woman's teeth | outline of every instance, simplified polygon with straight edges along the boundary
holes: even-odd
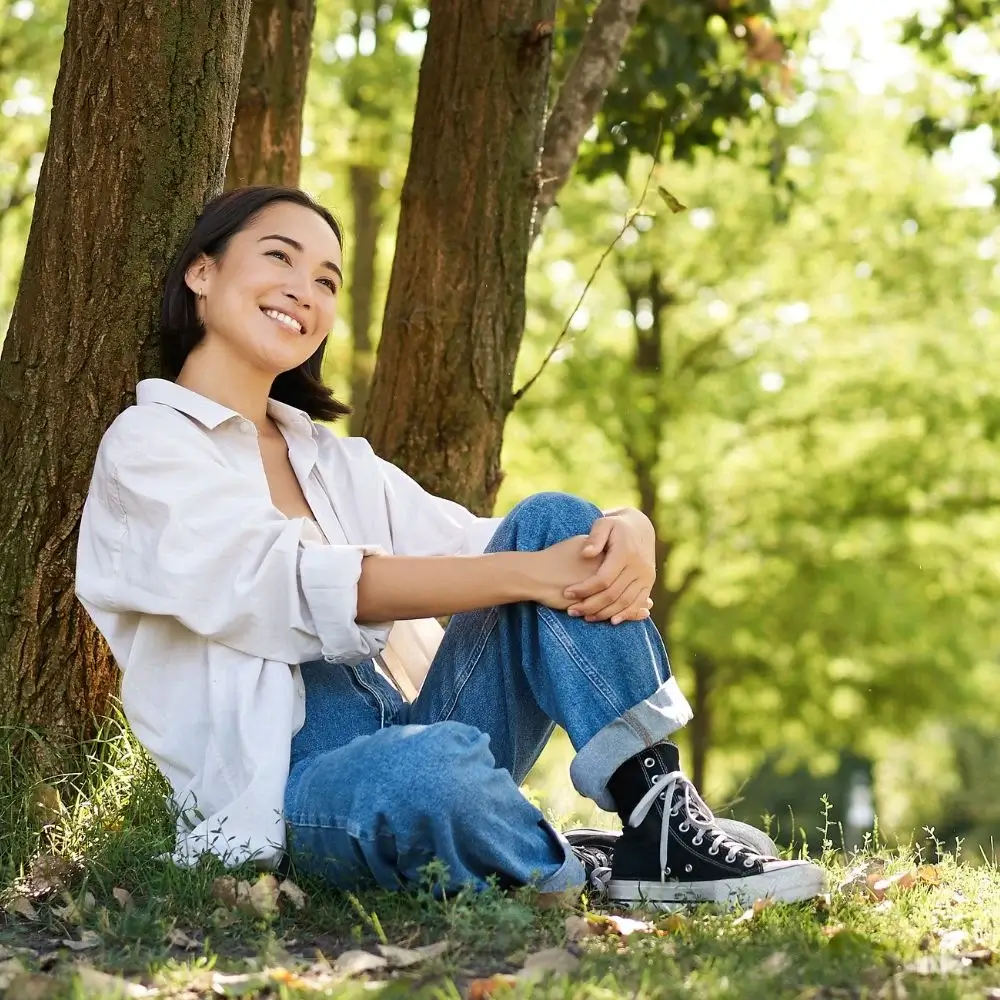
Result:
[[[289,328],[297,333],[302,334],[303,330],[299,322],[292,317],[282,312],[272,309],[263,309],[264,314]]]

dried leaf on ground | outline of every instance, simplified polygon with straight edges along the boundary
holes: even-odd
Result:
[[[498,974],[485,979],[477,979],[470,982],[467,995],[467,1000],[481,1000],[506,991],[517,985],[518,980],[513,976],[505,974]]]
[[[300,910],[306,906],[307,900],[306,895],[300,887],[290,880],[286,879],[280,883],[278,887],[279,893],[287,898],[294,908]]]
[[[20,975],[11,981],[7,989],[7,997],[14,1000],[53,1000],[62,993],[62,985],[58,979],[42,974],[29,972]]]
[[[761,972],[773,976],[781,974],[791,966],[792,960],[786,952],[779,951],[773,953],[761,962],[759,967]]]
[[[980,967],[993,964],[996,956],[995,952],[991,949],[983,947],[982,948],[972,949],[961,953],[959,957],[969,962],[975,967]]]
[[[79,940],[68,939],[62,939],[60,943],[74,951],[80,951],[89,950],[98,947],[102,944],[102,940],[99,934],[93,930],[85,929],[80,932],[80,936]]]
[[[338,956],[333,965],[334,971],[342,975],[349,976],[359,975],[364,973],[388,968],[389,963],[386,958],[361,950],[349,950]]]
[[[774,900],[768,897],[755,900],[752,906],[741,913],[734,921],[734,926],[740,924],[749,922],[756,918],[760,913],[774,905]]]
[[[6,990],[11,981],[20,975],[27,971],[23,963],[19,958],[6,958],[0,962],[0,991]]]
[[[83,966],[74,971],[79,994],[84,998],[98,1000],[128,1000],[156,996],[158,992],[116,976],[110,975],[88,966]]]
[[[127,909],[133,905],[134,901],[132,895],[125,889],[121,887],[115,887],[112,891],[113,897],[121,909]]]
[[[566,918],[565,925],[567,941],[573,943],[590,936],[616,935],[622,937],[635,933],[666,933],[649,922],[611,914],[599,914],[589,913],[583,916],[572,915]]]
[[[36,920],[38,915],[37,911],[29,899],[21,894],[10,899],[4,907],[6,912],[20,916],[25,919],[30,920]]]
[[[870,889],[876,900],[882,901],[889,890],[894,888],[898,891],[906,891],[917,885],[917,877],[913,871],[905,871],[888,877],[884,876],[869,882]]]
[[[934,976],[963,975],[972,967],[972,962],[959,956],[943,954],[941,955],[925,955],[904,966],[904,971],[913,974],[923,976]]]
[[[81,871],[80,866],[69,859],[49,852],[38,854],[30,863],[26,878],[26,889],[32,898],[43,898],[66,890]]]
[[[79,898],[75,898],[68,893],[64,893],[64,905],[52,908],[53,915],[68,923],[76,925],[84,923],[87,917],[96,907],[96,900],[93,894],[87,890]]]
[[[883,877],[885,869],[884,862],[875,860],[858,864],[850,869],[838,885],[837,892],[841,892],[870,885],[872,881],[876,881]]]
[[[256,972],[245,974],[237,974],[229,975],[216,972],[212,977],[212,990],[215,994],[228,997],[240,997],[261,992],[269,987],[272,981],[270,975],[265,972]]]
[[[450,948],[450,942],[442,941],[430,945],[412,949],[389,945],[378,945],[378,949],[382,957],[386,959],[391,968],[406,968],[441,956]]]
[[[211,893],[212,897],[228,907],[235,907],[237,902],[238,894],[238,882],[233,876],[221,876],[213,880]],[[249,891],[249,883],[243,883]]]
[[[275,875],[267,874],[261,876],[250,888],[246,895],[238,900],[238,907],[249,915],[268,920],[275,918],[279,911],[279,885]]]
[[[201,947],[200,942],[191,937],[184,931],[178,928],[173,928],[166,934],[166,940],[171,946],[187,950],[195,950]]]
[[[548,974],[559,975],[567,975],[576,970],[579,965],[579,958],[563,948],[550,948],[528,955],[524,962],[523,968],[516,974],[517,981],[523,981],[541,978]]]
[[[62,818],[63,808],[60,793],[54,786],[44,782],[40,782],[31,789],[28,805],[33,819],[43,827],[54,824]]]
[[[917,868],[916,875],[918,881],[925,884],[935,886],[942,884],[942,879],[940,869],[935,865],[924,865]]]

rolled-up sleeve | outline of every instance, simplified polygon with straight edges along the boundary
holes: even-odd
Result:
[[[173,617],[194,633],[255,657],[294,664],[323,656],[339,662],[359,662],[382,651],[387,630],[357,625],[357,585],[364,556],[382,551],[375,546],[329,545],[304,539],[305,520],[284,518],[261,494],[253,482],[228,465],[200,434],[137,436],[123,432],[107,434],[99,454],[83,518],[77,559],[77,592],[84,605],[115,613],[130,612]]]
[[[394,553],[401,555],[475,555],[482,554],[500,523],[500,518],[478,517],[459,504],[434,495],[426,491],[413,479],[394,465],[379,459],[379,466],[382,472]]]

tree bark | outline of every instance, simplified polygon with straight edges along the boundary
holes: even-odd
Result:
[[[533,223],[533,237],[540,232],[546,215],[569,177],[577,158],[580,144],[603,103],[605,94],[615,77],[620,59],[628,38],[638,19],[644,0],[601,0],[591,18],[579,50],[562,85],[546,126],[538,195]]]
[[[298,185],[300,170],[303,111],[316,10],[315,0],[254,0],[246,41],[235,120],[226,172],[226,189],[254,184]]]
[[[364,431],[378,453],[412,473],[424,487],[486,514],[492,507],[501,479],[500,456],[504,425],[512,404],[512,379],[525,319],[525,276],[543,130],[555,0],[432,0],[427,40],[420,73],[410,158],[402,195],[400,221],[380,344],[371,391],[387,405],[369,408]]]
[[[692,671],[694,680],[692,701],[693,717],[690,727],[692,766],[691,778],[696,787],[704,790],[707,776],[707,765],[712,735],[712,699],[716,670],[714,662],[707,654],[696,652],[692,657]]]
[[[5,473],[0,506],[0,721],[79,731],[107,707],[118,680],[106,649],[74,597],[74,556],[79,520],[98,443],[108,424],[129,401],[138,376],[159,373],[153,331],[163,270],[207,197],[221,190],[251,0],[152,2],[71,0],[50,128],[20,285],[0,362],[0,455]]]
[[[350,256],[351,266],[350,286],[352,319],[351,402],[350,433],[357,436],[363,433],[366,409],[374,362],[374,354],[371,332],[374,301],[378,238],[382,229],[381,188],[378,168],[366,164],[352,164],[349,171],[353,205],[354,239],[353,251]]]

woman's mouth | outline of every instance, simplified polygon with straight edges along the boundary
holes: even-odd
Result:
[[[261,311],[267,316],[284,327],[289,331],[301,335],[304,333],[302,325],[293,317],[281,311],[275,309],[262,307]]]

